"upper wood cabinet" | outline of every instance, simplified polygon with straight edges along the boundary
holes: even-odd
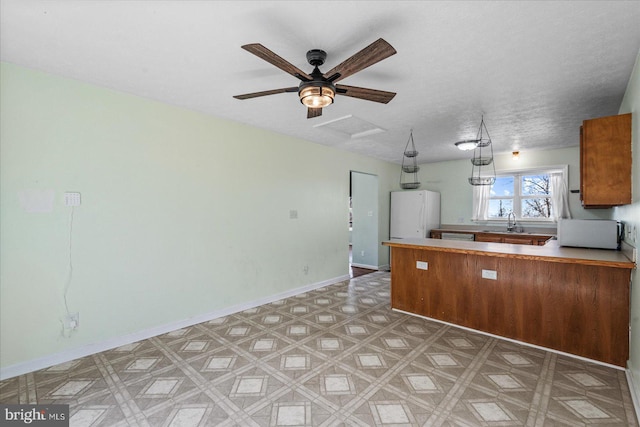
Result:
[[[631,178],[632,173],[631,136],[631,113],[583,121],[580,134],[580,190],[582,205],[586,208],[607,208],[631,203]]]

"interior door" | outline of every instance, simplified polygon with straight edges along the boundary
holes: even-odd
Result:
[[[375,175],[352,171],[351,176],[352,214],[352,265],[365,268],[378,269],[378,252],[380,244],[378,229],[379,218],[378,211],[378,177]]]

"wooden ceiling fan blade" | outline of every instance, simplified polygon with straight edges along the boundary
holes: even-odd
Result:
[[[322,114],[322,108],[309,108],[311,107],[308,108],[307,117],[308,119],[321,116]]]
[[[384,39],[380,38],[324,74],[326,76],[333,76],[339,73],[338,77],[331,81],[336,82],[345,78],[374,64],[395,54],[396,50],[387,42]]]
[[[290,87],[288,88],[276,89],[272,90],[257,92],[239,95],[233,96],[234,98],[242,100],[247,99],[276,94],[282,93],[293,92],[297,92],[299,87]]]
[[[242,48],[268,62],[300,80],[307,81],[311,80],[311,77],[306,73],[259,43],[254,43],[241,46]]]
[[[337,94],[352,97],[385,104],[391,101],[395,97],[396,93],[379,90],[365,88],[352,86],[342,85],[336,85],[336,90]]]

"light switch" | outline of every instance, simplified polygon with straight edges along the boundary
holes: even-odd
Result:
[[[65,206],[71,206],[69,207],[78,206],[81,204],[81,194],[78,192],[65,192],[64,195]]]

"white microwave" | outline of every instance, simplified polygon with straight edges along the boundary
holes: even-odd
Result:
[[[557,239],[560,246],[564,246],[607,249],[619,249],[620,239],[622,232],[622,224],[614,220],[598,220],[592,219],[588,220],[576,219],[562,219],[558,221],[557,232]]]

